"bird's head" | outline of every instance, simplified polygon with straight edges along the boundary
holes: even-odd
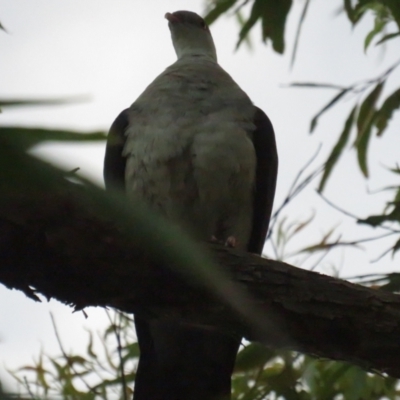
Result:
[[[165,17],[169,22],[168,24],[170,29],[173,43],[178,59],[187,56],[206,56],[211,58],[215,61],[217,61],[216,51],[212,37],[209,29],[203,18],[193,12],[187,11],[177,11],[173,13],[166,13]]]

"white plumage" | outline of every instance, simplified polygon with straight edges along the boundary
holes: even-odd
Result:
[[[154,80],[131,106],[129,116],[135,123],[130,125],[126,131],[127,138],[124,153],[127,160],[125,177],[127,193],[133,198],[141,198],[168,217],[183,225],[201,239],[207,240],[214,236],[223,241],[233,235],[242,247],[247,247],[251,228],[253,192],[256,164],[256,156],[250,133],[255,129],[253,121],[254,107],[248,97],[222,68],[211,58],[203,55],[189,56],[179,59]]]

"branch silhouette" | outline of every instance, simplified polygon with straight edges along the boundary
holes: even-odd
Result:
[[[170,269],[170,261],[152,245],[146,247],[146,241],[128,234],[122,223],[113,219],[112,213],[106,215],[100,203],[108,196],[101,190],[96,188],[95,196],[86,186],[73,183],[61,178],[59,187],[51,180],[46,188],[32,189],[30,185],[3,193],[0,211],[0,282],[9,288],[21,290],[32,299],[39,300],[38,294],[58,300],[77,309],[90,306],[113,307],[123,311],[136,313],[146,318],[169,317],[186,324],[194,324],[241,334],[249,340],[263,343],[269,347],[294,350],[326,358],[348,361],[370,370],[378,370],[400,378],[400,366],[398,362],[400,329],[400,296],[371,289],[317,273],[300,269],[282,262],[270,260],[215,244],[205,244],[203,248],[241,291],[247,294],[258,313],[248,312],[259,319],[259,326],[239,313],[230,303],[229,296],[222,300],[203,282],[192,278],[176,269]]]

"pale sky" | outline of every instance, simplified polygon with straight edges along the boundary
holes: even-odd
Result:
[[[204,5],[203,0],[149,0],[145,1],[133,0],[0,0],[0,20],[9,33],[0,33],[1,59],[0,69],[1,97],[20,98],[54,97],[80,95],[90,95],[91,102],[60,107],[25,108],[6,110],[0,115],[0,125],[42,126],[83,130],[107,130],[120,111],[130,105],[153,79],[176,59],[164,13],[188,8],[203,15]],[[282,86],[295,81],[329,82],[344,85],[377,76],[396,60],[399,39],[387,45],[386,53],[373,47],[365,54],[361,45],[371,21],[366,19],[353,31],[344,15],[334,16],[341,1],[314,0],[311,4],[302,35],[294,69],[290,71],[290,52],[299,15],[303,1],[296,1],[288,21],[286,38],[289,51],[283,56],[276,55],[271,48],[262,44],[258,24],[252,33],[253,51],[244,47],[234,52],[238,29],[235,18],[224,17],[211,27],[220,64],[269,116],[275,129],[280,161],[276,205],[281,204],[298,170],[311,158],[321,142],[323,146],[314,168],[323,162],[337,138],[354,100],[350,100],[322,116],[314,135],[307,134],[311,117],[336,93],[332,91],[287,88]],[[87,309],[89,317],[86,321],[81,313],[72,314],[71,309],[56,302],[37,304],[20,293],[0,287],[0,377],[6,377],[5,367],[14,368],[30,361],[42,346],[49,353],[59,353],[48,312],[53,311],[68,348],[83,348],[87,337],[82,325],[95,330],[107,322],[103,310]],[[384,200],[390,200],[390,193],[366,194],[366,190],[374,191],[395,183],[394,176],[385,170],[399,161],[400,137],[400,117],[396,115],[382,139],[373,138],[369,159],[371,176],[367,182],[362,178],[352,148],[346,152],[328,184],[325,194],[330,200],[361,217],[380,212]],[[316,211],[314,224],[293,242],[292,251],[313,243],[335,226],[344,241],[378,234],[368,227],[360,227],[327,205],[310,189],[293,202],[285,212],[292,219],[305,219]],[[371,246],[367,252],[349,249],[336,251],[326,257],[318,271],[332,273],[332,265],[340,269],[340,276],[346,276],[375,272],[398,271],[399,256],[393,260],[390,255],[375,263],[370,263],[392,244],[394,238]],[[105,143],[94,145],[44,145],[34,151],[68,170],[79,166],[83,174],[101,184]],[[400,85],[399,72],[388,82],[384,96]]]

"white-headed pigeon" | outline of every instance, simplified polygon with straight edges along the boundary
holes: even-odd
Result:
[[[119,115],[110,128],[104,164],[104,176],[107,189],[123,189],[131,200],[140,198],[156,211],[183,227],[194,239],[206,241],[213,238],[250,252],[261,254],[266,236],[274,198],[278,161],[273,127],[265,113],[253,105],[248,96],[218,64],[215,47],[209,28],[201,17],[189,10],[165,14],[178,59],[155,79],[130,107]],[[135,322],[140,350],[140,357],[135,383],[134,400],[218,400],[230,398],[232,372],[241,337],[208,328],[189,326],[177,320],[163,319],[149,319],[136,315]]]

